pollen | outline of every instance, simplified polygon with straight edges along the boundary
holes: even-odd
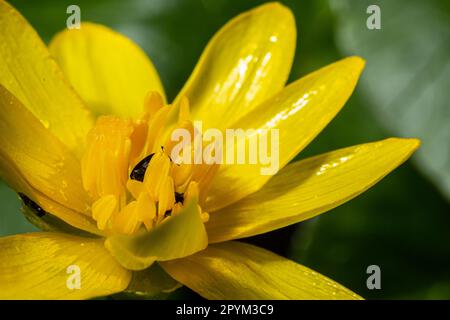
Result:
[[[86,149],[81,161],[81,165],[83,186],[92,199],[91,211],[92,217],[97,223],[97,227],[109,234],[133,234],[144,228],[149,231],[161,223],[180,212],[189,201],[197,199],[202,221],[207,222],[209,218],[208,213],[201,210],[201,206],[206,197],[207,190],[217,170],[218,165],[179,164],[172,161],[170,154],[173,144],[168,138],[171,129],[186,128],[193,130],[193,125],[190,119],[189,102],[184,97],[178,105],[165,105],[161,96],[155,92],[150,92],[145,99],[142,115],[137,119],[125,119],[114,116],[100,116],[88,135]],[[166,124],[172,110],[178,111],[178,121],[175,126]]]

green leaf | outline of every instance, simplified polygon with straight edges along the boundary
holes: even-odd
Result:
[[[449,6],[443,1],[400,0],[392,1],[383,0],[374,2],[370,0],[358,1],[345,1],[330,1],[337,17],[337,42],[343,53],[360,55],[367,60],[367,65],[361,81],[361,88],[368,104],[372,107],[373,111],[383,125],[393,134],[405,137],[418,137],[424,142],[415,159],[420,168],[428,175],[446,196],[450,199],[450,114],[448,105],[450,76],[450,31]],[[381,30],[369,30],[366,26],[366,21],[370,14],[365,11],[370,4],[377,4],[381,11]]]

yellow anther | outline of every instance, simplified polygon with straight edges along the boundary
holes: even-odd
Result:
[[[159,200],[158,205],[158,215],[160,216],[164,216],[166,212],[167,211],[172,210],[173,207],[175,202],[174,187],[174,183],[172,177],[168,176],[165,180],[161,187],[159,191],[158,200]]]
[[[168,130],[164,131],[170,107],[163,104],[163,99],[158,93],[152,92],[146,97],[143,116],[135,120],[127,120],[112,116],[100,116],[89,134],[86,151],[81,161],[83,185],[92,198],[92,217],[97,223],[98,228],[108,234],[116,233],[130,235],[145,227],[149,231],[169,216],[179,214],[190,200],[203,198],[203,188],[207,188],[218,166],[204,164],[176,163],[171,158],[171,151],[180,142],[168,140],[163,143]],[[194,127],[190,120],[189,101],[185,97],[180,101],[177,127],[190,131],[189,139],[181,152],[186,152],[193,161]],[[199,211],[203,222],[209,221],[209,213],[202,212],[199,204]]]
[[[174,159],[175,163],[181,163],[181,159],[183,159],[182,155],[183,155],[182,151],[188,150],[191,154],[193,149],[194,143],[194,124],[190,121],[186,120],[179,123],[176,128],[172,131],[171,135],[167,137],[167,139],[164,145],[164,149],[167,154],[172,155],[172,149],[177,145],[181,147],[180,152],[176,151],[174,156],[179,156]],[[185,136],[172,136],[172,133],[176,133],[175,129],[176,130],[181,130],[185,130],[185,132],[189,134],[190,139],[186,141]]]
[[[139,195],[146,190],[143,183],[137,180],[133,180],[129,179],[126,185],[127,189],[133,197],[134,199],[138,199]]]
[[[104,230],[112,215],[118,211],[118,204],[117,197],[113,195],[107,195],[98,199],[92,206],[92,217],[97,221],[97,225],[100,230]]]
[[[200,215],[203,223],[205,223],[209,221],[210,217],[209,213],[207,212],[201,211],[201,207],[199,206]]]
[[[152,158],[147,168],[144,178],[144,183],[146,190],[151,194],[152,198],[157,200],[161,189],[167,179],[170,172],[171,163],[169,158],[166,154],[162,152],[157,152]]]
[[[156,205],[147,192],[141,192],[137,200],[136,207],[137,208],[135,208],[138,213],[138,220],[144,223],[145,226],[147,230],[149,230],[153,227],[154,223],[154,220],[156,216]]]
[[[147,140],[148,126],[148,122],[137,121],[134,125],[134,130],[130,138],[132,142],[132,145],[130,153],[130,162],[133,166],[137,164],[140,160],[143,150]]]
[[[198,199],[200,192],[198,183],[192,180],[189,184],[187,189],[184,195],[184,206],[186,206],[190,201],[194,199]],[[209,215],[207,212],[203,212],[201,207],[202,206],[198,205],[198,209],[200,213],[200,216],[203,222],[205,222],[209,221]]]
[[[162,144],[162,135],[166,120],[170,110],[170,106],[164,106],[156,112],[154,116],[149,120],[148,125],[147,134],[147,138],[145,146],[143,150],[143,156],[156,152]]]
[[[150,91],[145,98],[144,105],[144,114],[143,119],[148,120],[155,116],[158,111],[164,106],[164,102],[163,98],[158,92],[154,91]]]
[[[103,116],[98,118],[96,124],[88,135],[87,150],[81,162],[82,166],[82,174],[83,184],[85,188],[95,200],[105,195],[114,195],[122,198],[125,194],[125,184],[128,178],[129,157],[131,148],[131,142],[130,137],[133,131],[133,125],[130,121],[111,116]]]
[[[188,183],[192,173],[193,166],[190,164],[182,164],[178,165],[174,164],[176,165],[172,165],[171,174],[174,181],[175,189],[176,192],[183,193],[187,187],[187,183]]]
[[[194,199],[198,199],[199,193],[198,183],[195,181],[191,181],[189,184],[187,189],[184,195],[184,205],[188,204],[189,202],[190,201]]]
[[[141,223],[139,219],[139,212],[140,211],[136,210],[137,205],[137,201],[132,201],[125,206],[118,214],[114,216],[113,223],[113,227],[114,231],[124,234],[129,235],[135,233],[140,227]]]

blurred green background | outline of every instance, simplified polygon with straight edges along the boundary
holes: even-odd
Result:
[[[387,1],[339,0],[282,1],[295,13],[298,30],[297,51],[290,82],[345,55],[360,55],[367,60],[367,66],[357,90],[340,114],[298,158],[302,158],[337,148],[397,135],[422,138],[422,149],[408,162],[360,197],[313,220],[248,240],[308,266],[340,282],[366,298],[381,299],[450,299],[450,110],[448,102],[450,78],[450,1],[393,0]],[[149,54],[159,71],[169,98],[173,98],[189,75],[209,38],[230,18],[265,1],[219,0],[159,0],[35,1],[15,0],[10,2],[28,19],[45,41],[65,26],[67,5],[74,4],[80,5],[82,20],[103,23],[131,37]],[[14,192],[0,183],[1,214],[0,219],[0,236],[35,230],[19,212],[20,203]],[[366,267],[373,264],[381,267],[381,290],[368,290],[366,286]],[[369,15],[366,10],[371,3],[381,7],[381,30],[368,30],[365,23]],[[196,298],[195,294],[185,288],[173,293],[174,298]]]

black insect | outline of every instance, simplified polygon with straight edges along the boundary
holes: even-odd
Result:
[[[26,207],[27,207],[35,214],[39,217],[43,217],[44,216],[48,213],[35,202],[22,193],[19,193],[19,196],[23,202]]]
[[[133,169],[130,174],[130,179],[139,181],[143,182],[146,171],[151,160],[154,154],[155,153],[153,153],[141,160]],[[175,192],[175,203],[183,203],[184,199],[184,194],[182,193]],[[172,210],[167,210],[164,214],[165,217],[171,216]]]
[[[175,203],[183,203],[184,199],[184,194],[182,193],[175,192]]]
[[[175,203],[183,203],[184,199],[184,194],[182,193],[175,192]],[[164,217],[168,217],[171,216],[172,212],[172,210],[168,210],[164,213]]]
[[[130,174],[130,179],[139,181],[143,182],[146,171],[150,161],[155,153],[152,153],[140,161],[133,169]]]

